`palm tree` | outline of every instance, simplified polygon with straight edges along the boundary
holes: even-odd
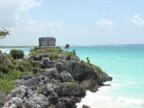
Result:
[[[68,50],[70,46],[71,45],[67,44],[65,45],[65,49],[67,49]]]
[[[88,64],[90,64],[90,60],[88,56],[86,59]]]
[[[3,30],[0,30],[0,39],[6,38],[4,37],[7,35],[9,35],[9,31],[3,28]]]
[[[76,51],[74,50],[73,49],[73,54],[76,55]]]

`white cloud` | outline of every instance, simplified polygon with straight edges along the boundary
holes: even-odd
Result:
[[[41,0],[21,0],[19,7],[19,11],[22,12],[26,12],[36,7],[39,7],[41,2]]]
[[[39,7],[42,0],[21,0],[20,4],[19,2],[19,7],[18,5],[17,11],[14,16],[15,18],[16,25],[20,25],[24,24],[28,22],[32,19],[29,13],[28,13],[31,9]]]
[[[15,21],[14,14],[16,13],[16,9],[18,5],[18,2],[15,0],[0,0],[0,28],[3,28],[4,26],[4,28],[13,26],[14,24],[15,26]]]
[[[30,20],[29,22],[28,20],[26,27],[27,25],[29,29],[36,31],[43,31],[44,27],[46,29],[56,29],[61,27],[63,23],[59,21],[48,21],[50,22],[38,21]]]
[[[1,14],[0,23],[0,28],[4,28],[3,27],[5,28],[14,26],[18,25],[23,24],[29,20],[30,18],[29,11],[32,9],[40,6],[42,0],[0,0],[0,16]]]
[[[144,18],[143,20],[139,14],[135,14],[135,16],[134,14],[130,20],[132,23],[138,26],[144,26]]]
[[[112,20],[106,19],[101,19],[96,22],[96,23],[101,26],[107,26],[105,27],[110,26],[114,26],[114,22]]]

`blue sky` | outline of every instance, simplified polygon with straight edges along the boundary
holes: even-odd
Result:
[[[86,45],[121,44],[144,44],[144,1],[142,0],[84,0],[0,0],[0,29],[5,28],[10,30],[10,34],[4,39],[0,39],[0,45],[38,45],[38,38],[41,37],[51,36],[57,38],[57,45],[64,45],[68,43],[71,45]]]

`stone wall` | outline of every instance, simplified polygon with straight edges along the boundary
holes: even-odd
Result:
[[[42,37],[40,38],[39,39],[39,47],[53,46],[56,46],[56,39],[53,37]]]

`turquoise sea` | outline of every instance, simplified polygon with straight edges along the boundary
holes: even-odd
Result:
[[[86,97],[82,99],[81,103],[77,104],[79,108],[81,108],[82,104],[85,104],[90,106],[93,108],[144,108],[144,45],[103,45],[99,46],[74,46],[70,47],[69,51],[74,50],[76,50],[77,55],[83,60],[86,60],[86,57],[89,57],[91,63],[95,64],[99,66],[107,73],[114,78],[112,82],[106,82],[107,84],[111,84],[111,86],[105,86],[100,88],[98,92],[94,93],[87,91],[87,95]],[[21,50],[24,50],[26,55],[29,53],[29,48],[24,48]],[[3,51],[8,53],[10,49],[0,49]]]

